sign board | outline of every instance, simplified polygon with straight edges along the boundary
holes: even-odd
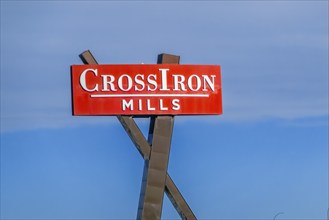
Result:
[[[73,108],[73,115],[205,115],[222,114],[222,95],[220,65],[190,65],[168,64],[131,64],[127,65],[71,65]]]

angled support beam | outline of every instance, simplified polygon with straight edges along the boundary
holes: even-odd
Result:
[[[145,167],[149,166],[148,162],[150,158],[152,147],[151,149],[151,144],[153,140],[153,133],[156,117],[151,117],[150,127],[148,140],[146,140],[144,136],[138,127],[134,120],[132,116],[125,116],[119,115],[117,117],[120,122],[145,161]],[[194,214],[181,194],[171,178],[167,172],[165,178],[165,191],[168,197],[178,213],[182,219],[192,220],[196,219]],[[179,56],[170,55],[166,54],[162,54],[158,56],[158,63],[179,63]],[[84,64],[97,64],[97,62],[89,50],[88,50],[79,55]],[[146,178],[142,177],[145,183],[142,183],[142,187],[146,183]],[[145,168],[143,173],[147,173],[148,170]],[[145,193],[142,188],[141,194],[141,195]],[[144,200],[144,198],[140,198],[140,202]],[[173,119],[172,121],[172,127],[173,125]]]

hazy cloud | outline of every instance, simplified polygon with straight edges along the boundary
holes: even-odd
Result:
[[[170,2],[98,2],[94,4],[87,2],[3,2],[1,9],[1,131],[20,129],[56,127],[77,125],[87,123],[103,123],[103,118],[71,118],[70,77],[70,65],[81,63],[77,55],[86,49],[91,49],[100,63],[156,63],[156,54],[164,52],[181,55],[181,63],[212,63],[222,65],[224,114],[221,118],[228,122],[263,120],[267,118],[297,119],[326,116],[328,111],[328,21],[327,2],[240,2],[222,2],[180,2],[176,3]]]

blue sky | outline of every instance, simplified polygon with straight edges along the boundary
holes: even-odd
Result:
[[[70,64],[81,64],[78,54],[89,48],[100,63],[155,63],[158,53],[180,54],[182,64],[219,64],[222,68],[223,100],[224,114],[220,116],[176,117],[168,171],[199,219],[272,219],[276,213],[285,212],[276,219],[326,219],[328,206],[328,1],[160,1],[1,1],[1,219],[47,219],[52,218],[98,219],[132,219],[136,218],[143,167],[143,160],[115,117],[71,117]],[[164,203],[163,218],[176,219],[178,215],[166,197]],[[148,120],[138,119],[143,132],[147,132]]]

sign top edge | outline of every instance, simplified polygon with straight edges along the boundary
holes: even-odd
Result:
[[[215,67],[218,66],[222,66],[218,64],[73,64],[70,66],[182,66],[180,67],[189,66],[211,66]]]

